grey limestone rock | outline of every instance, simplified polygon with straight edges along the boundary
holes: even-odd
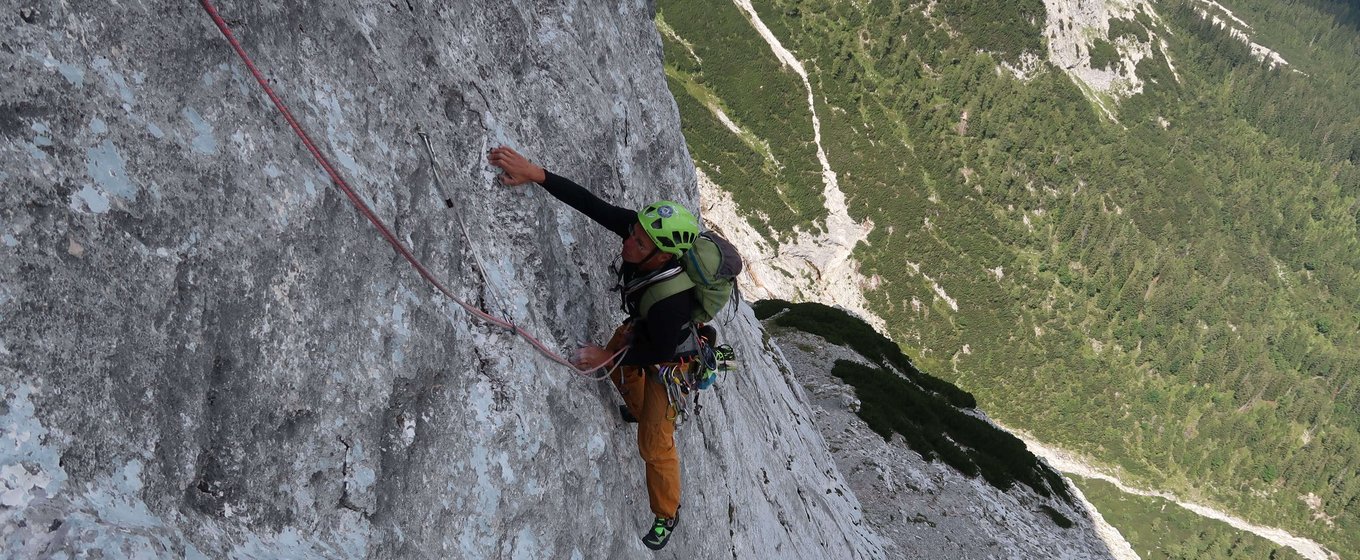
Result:
[[[884,539],[885,558],[1026,558],[1101,559],[1113,557],[1084,504],[1043,497],[1020,483],[1004,492],[979,479],[970,479],[940,461],[927,461],[896,434],[887,443],[856,414],[860,401],[854,397],[855,389],[830,373],[837,359],[868,365],[873,363],[851,349],[831,344],[821,337],[787,328],[774,328],[771,334],[795,377],[808,391],[818,429],[822,432],[845,479],[845,491],[859,497],[866,521]],[[1046,507],[1073,522],[1072,528],[1061,528],[1045,512]]]
[[[631,428],[617,420],[612,387],[578,379],[503,329],[480,324],[425,283],[331,185],[196,2],[34,2],[20,0],[0,10],[0,357],[0,545],[7,557],[362,558],[606,558],[645,553],[637,539],[651,520]],[[484,158],[489,147],[506,144],[622,205],[671,197],[697,208],[694,175],[664,78],[650,3],[637,1],[296,2],[223,2],[222,13],[294,114],[379,217],[458,297],[511,319],[561,353],[586,340],[601,341],[619,319],[608,263],[617,256],[617,239],[534,188],[501,188]],[[854,495],[826,492],[845,485],[811,420],[807,401],[745,308],[725,318],[724,333],[743,353],[740,367],[680,434],[686,517],[664,557],[880,557],[881,542],[864,524]],[[445,210],[417,131],[428,134],[455,208]]]

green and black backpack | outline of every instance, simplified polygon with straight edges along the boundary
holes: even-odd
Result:
[[[646,286],[638,307],[639,316],[645,317],[648,311],[653,304],[673,295],[688,290],[692,290],[695,302],[691,319],[694,323],[702,324],[712,321],[727,304],[738,297],[735,279],[742,269],[743,261],[733,245],[713,232],[703,232],[696,239],[692,248],[684,253],[679,259],[682,268],[685,272]]]

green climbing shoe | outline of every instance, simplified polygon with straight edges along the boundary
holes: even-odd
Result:
[[[645,546],[654,551],[662,549],[667,543],[674,529],[678,523],[678,509],[675,517],[669,518],[657,516],[650,531],[642,537],[642,541]]]

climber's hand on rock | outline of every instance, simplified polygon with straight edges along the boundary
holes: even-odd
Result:
[[[534,164],[511,148],[504,146],[500,146],[491,150],[488,157],[489,162],[502,170],[500,181],[504,184],[510,186],[520,185],[529,182],[536,182],[541,183],[546,180],[546,174],[543,168]]]
[[[612,354],[603,348],[593,344],[589,344],[579,349],[573,356],[573,365],[584,370],[592,370],[606,365]]]

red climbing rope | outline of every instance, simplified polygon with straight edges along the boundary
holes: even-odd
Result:
[[[420,275],[442,293],[473,315],[483,320],[510,330],[530,343],[546,357],[575,371],[581,375],[586,375],[598,368],[586,370],[577,368],[569,361],[551,350],[541,342],[513,323],[493,316],[459,299],[432,274],[391,231],[347,183],[313,142],[257,68],[210,0],[200,0],[201,4],[226,39],[308,150],[328,174],[336,187],[342,191],[361,214],[368,219],[390,245],[415,268]],[[617,360],[628,348],[624,348],[614,355],[610,360]],[[606,375],[592,378],[602,380]]]

